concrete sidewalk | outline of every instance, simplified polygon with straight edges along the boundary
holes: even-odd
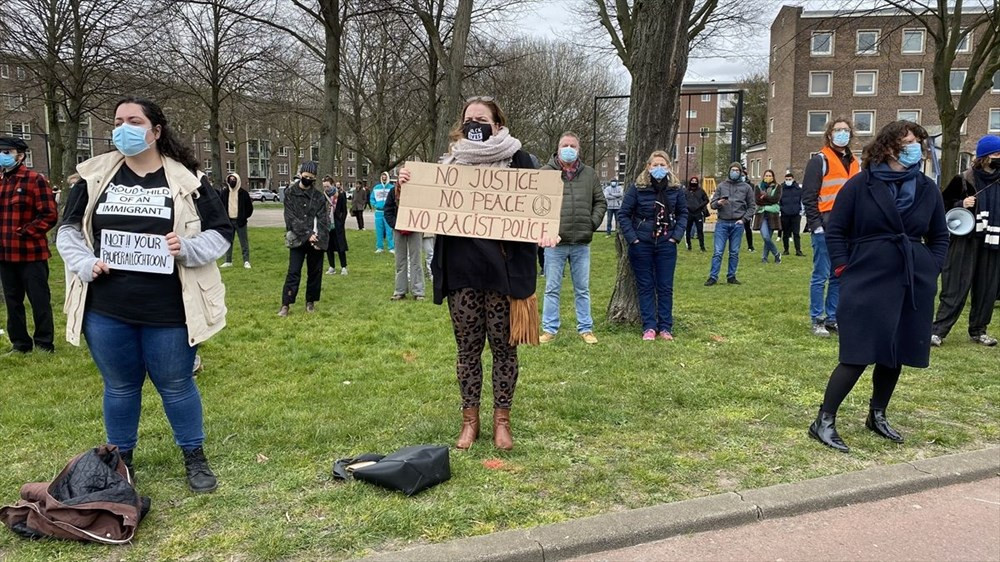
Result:
[[[944,456],[753,490],[727,493],[641,509],[612,513],[529,529],[509,531],[375,555],[371,560],[430,561],[541,561],[565,560],[596,553],[605,553],[687,534],[725,529],[850,505],[881,500],[957,484],[989,480],[995,487],[1000,469],[1000,447],[980,451]],[[843,553],[839,558],[850,558],[849,553]]]

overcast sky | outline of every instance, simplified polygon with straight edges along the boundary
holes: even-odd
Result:
[[[804,5],[812,9],[830,8],[830,0],[776,0],[768,3],[769,12],[765,14],[759,32],[753,35],[753,39],[748,39],[746,49],[748,57],[736,59],[730,54],[707,58],[693,59],[689,62],[686,81],[733,81],[745,73],[750,65],[765,65],[769,47],[770,26],[782,5]],[[526,33],[546,38],[572,40],[581,30],[580,24],[574,21],[576,17],[566,11],[566,6],[574,3],[568,0],[539,0],[534,12],[526,10],[515,23]]]

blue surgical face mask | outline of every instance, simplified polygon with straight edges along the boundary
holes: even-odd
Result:
[[[832,141],[835,146],[839,147],[843,147],[847,146],[850,140],[850,132],[844,131],[835,131],[832,136]]]
[[[560,160],[566,163],[571,163],[576,161],[578,157],[578,153],[576,149],[572,147],[563,147],[559,149],[559,156]]]
[[[5,168],[9,168],[13,167],[16,163],[16,157],[14,154],[0,153],[0,167]]]
[[[906,167],[909,167],[919,163],[922,157],[922,149],[920,143],[911,143],[904,146],[897,159],[899,163]]]
[[[661,166],[657,166],[650,169],[650,174],[654,179],[658,180],[662,180],[667,176],[668,172],[667,168]]]
[[[137,155],[150,148],[150,144],[145,141],[146,133],[150,130],[145,128],[125,123],[123,123],[115,128],[112,135],[115,146],[122,154],[129,157]]]
[[[741,175],[739,171],[737,171],[733,170],[729,172],[729,179],[733,181],[739,181],[741,177]]]

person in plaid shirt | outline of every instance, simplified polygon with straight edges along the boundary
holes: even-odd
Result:
[[[48,260],[51,254],[48,247],[47,232],[55,226],[58,218],[57,207],[51,186],[46,178],[23,164],[28,147],[22,139],[13,137],[0,137],[0,276],[7,312],[7,331],[15,352],[28,353],[35,347],[48,352],[54,352],[54,332],[48,276]],[[34,338],[29,336],[24,303],[25,294],[31,304],[35,327]]]

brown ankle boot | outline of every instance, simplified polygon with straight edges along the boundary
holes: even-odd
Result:
[[[456,448],[461,449],[468,449],[479,436],[480,423],[479,416],[479,407],[462,408],[462,424],[459,436],[456,443]]]
[[[495,408],[494,413],[494,444],[498,449],[505,450],[511,450],[513,447],[513,440],[510,423],[510,409],[505,409]]]

